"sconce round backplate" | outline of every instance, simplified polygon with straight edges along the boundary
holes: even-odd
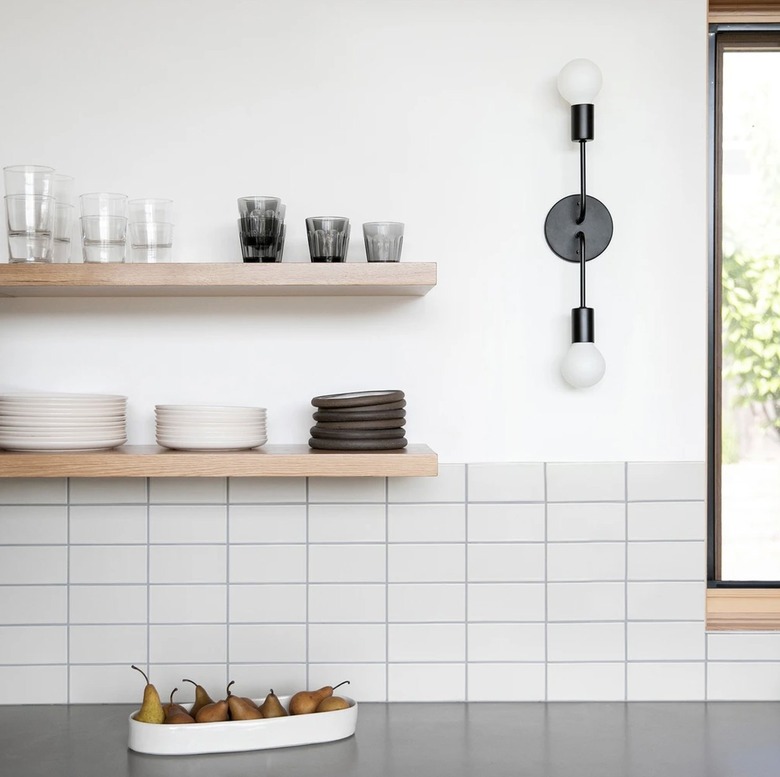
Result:
[[[586,262],[600,255],[610,243],[613,233],[613,222],[608,209],[597,198],[586,196],[586,214],[582,224],[576,224],[579,216],[580,194],[574,194],[566,197],[557,202],[550,210],[545,221],[545,235],[548,245],[555,254],[566,261],[579,263],[579,241],[576,236],[580,232],[584,233],[586,246]]]

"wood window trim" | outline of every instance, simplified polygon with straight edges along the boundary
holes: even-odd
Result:
[[[780,589],[711,588],[707,590],[706,601],[706,630],[711,631],[757,631],[780,630]]]

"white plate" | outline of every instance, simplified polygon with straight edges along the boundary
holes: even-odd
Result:
[[[158,755],[182,755],[259,750],[335,741],[352,736],[356,730],[358,705],[352,698],[344,697],[351,705],[348,709],[334,711],[256,720],[192,724],[158,724],[142,723],[133,719],[135,712],[129,716],[128,748],[137,752]],[[289,703],[290,696],[280,696],[280,700],[286,708]],[[325,769],[323,775],[330,773]]]
[[[25,394],[26,393],[6,394],[0,395],[0,402],[5,402],[28,401],[32,402],[39,401],[48,401],[65,402],[69,401],[80,402],[127,402],[127,397],[122,395],[102,394],[62,393],[50,393],[42,392]]]
[[[126,428],[124,424],[86,428],[71,428],[67,429],[51,427],[30,429],[23,427],[10,427],[0,426],[0,436],[13,437],[22,436],[34,438],[39,437],[77,437],[116,436],[126,433]]]
[[[266,408],[253,406],[231,406],[209,405],[155,405],[155,411],[176,412],[211,412],[228,413],[237,412],[241,413],[250,412],[266,412]]]
[[[228,434],[252,432],[264,432],[267,428],[265,424],[247,424],[229,425],[215,424],[208,426],[188,424],[174,424],[159,422],[155,425],[158,431],[170,431],[194,433],[203,433],[208,434],[213,433]]]
[[[157,439],[159,446],[176,450],[199,451],[214,451],[247,450],[260,447],[265,444],[266,440],[254,441],[245,444],[231,443],[222,443],[199,441],[188,441],[166,440]]]
[[[77,427],[125,424],[125,416],[121,415],[95,418],[90,416],[86,417],[77,416],[69,417],[54,416],[48,417],[7,415],[0,412],[0,424],[12,426],[26,426],[30,428],[49,425]]]
[[[262,422],[268,417],[264,414],[228,415],[212,414],[165,414],[159,413],[155,415],[157,421],[163,420],[172,422],[215,423],[229,423]]]
[[[4,440],[0,442],[0,448],[17,451],[59,451],[82,450],[102,450],[117,447],[125,443],[127,438],[124,437],[108,441],[104,440],[85,440],[77,442],[64,442],[60,440],[38,441],[33,442],[28,440]]]

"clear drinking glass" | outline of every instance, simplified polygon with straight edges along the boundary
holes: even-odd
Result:
[[[52,194],[59,204],[75,206],[75,179],[71,176],[59,173],[55,173],[53,177],[52,190]]]
[[[53,197],[27,194],[17,194],[5,196],[7,223],[7,232],[10,262],[51,262],[52,256],[53,232],[55,216],[55,201]]]
[[[350,235],[349,219],[344,217],[308,217],[306,221],[307,235],[309,246],[311,261],[333,263],[346,261]]]
[[[127,232],[127,219],[120,216],[95,215],[91,216],[83,216],[81,220],[83,254],[85,262],[120,263],[125,261],[126,240]]]
[[[134,263],[156,263],[171,262],[173,224],[157,222],[130,223],[131,258]]]
[[[367,262],[399,262],[403,244],[404,224],[399,222],[368,222],[363,224],[363,230]]]
[[[129,200],[128,205],[130,224],[150,223],[173,224],[173,202],[171,199],[151,198],[141,198],[137,199]]]
[[[26,194],[30,195],[51,196],[54,173],[54,168],[36,165],[13,165],[4,168],[5,191],[7,195],[21,195]]]
[[[53,261],[57,263],[66,263],[70,261],[71,255],[71,244],[74,221],[75,206],[71,204],[64,204],[58,201],[56,203],[53,237]]]
[[[111,217],[122,217],[127,218],[127,206],[128,200],[127,195],[114,193],[99,192],[83,194],[80,197],[81,213],[82,217],[102,216]]]

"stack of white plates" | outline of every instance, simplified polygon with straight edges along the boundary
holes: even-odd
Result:
[[[267,442],[266,409],[254,407],[182,405],[156,405],[155,409],[156,417],[156,436],[158,444],[164,447],[183,450],[235,450],[255,448]]]
[[[51,451],[109,449],[126,443],[126,396],[87,394],[59,394],[18,394],[0,395],[0,448],[18,451]]]

